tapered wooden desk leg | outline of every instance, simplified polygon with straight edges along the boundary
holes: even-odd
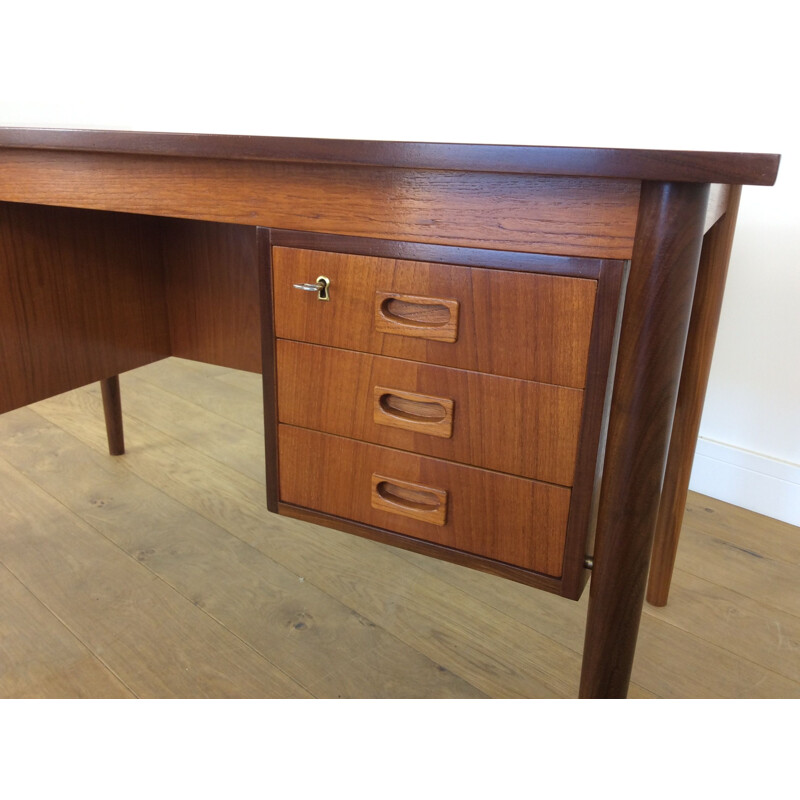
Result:
[[[115,375],[100,382],[102,395],[109,450],[110,455],[122,455],[125,451],[119,377]]]
[[[645,591],[649,561],[676,402],[698,268],[709,186],[701,184],[644,182],[642,189],[635,242],[625,300],[608,434],[591,582],[580,691],[580,697],[623,697],[627,694]]]
[[[666,606],[673,571],[688,492],[689,483],[718,326],[741,192],[741,186],[733,186],[730,191],[727,211],[706,235],[702,250],[682,373],[658,518],[656,527],[647,593],[648,602],[657,606]]]

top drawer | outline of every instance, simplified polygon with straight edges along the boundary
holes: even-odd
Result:
[[[596,290],[596,280],[507,270],[458,266],[274,246],[273,257],[275,333],[278,337],[583,389],[585,381]],[[318,302],[316,294],[292,288],[295,283],[314,283],[321,274],[330,279],[330,302]]]

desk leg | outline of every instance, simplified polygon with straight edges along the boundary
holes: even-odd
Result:
[[[121,455],[125,452],[119,376],[115,375],[100,382],[102,395],[109,450],[110,455]]]
[[[741,186],[731,186],[727,211],[708,232],[703,245],[678,397],[661,502],[656,528],[646,601],[656,606],[664,606],[667,602],[687,497],[690,478],[717,331],[741,192]]]
[[[626,697],[643,605],[651,547],[659,504],[696,281],[709,188],[702,184],[645,182],[642,188],[634,249],[626,294],[607,440],[604,475],[600,501],[580,688],[580,697]]]

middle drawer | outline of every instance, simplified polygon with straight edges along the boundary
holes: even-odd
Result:
[[[277,345],[278,415],[280,422],[557,484],[572,486],[584,393],[580,390],[279,339]]]

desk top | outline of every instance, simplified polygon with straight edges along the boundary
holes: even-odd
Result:
[[[767,154],[624,149],[367,141],[227,135],[25,128],[0,128],[0,149],[7,148],[150,155],[238,160],[483,172],[730,184],[771,185],[776,181],[780,155]]]

